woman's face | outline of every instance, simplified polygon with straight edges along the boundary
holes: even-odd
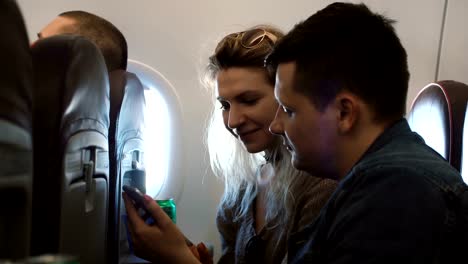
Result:
[[[242,141],[248,152],[255,153],[263,151],[271,147],[274,141],[275,136],[269,132],[269,126],[275,116],[278,105],[274,96],[274,88],[268,81],[265,69],[259,68],[233,67],[226,70],[221,70],[217,75],[216,89],[218,101],[221,103],[225,127],[234,135]]]

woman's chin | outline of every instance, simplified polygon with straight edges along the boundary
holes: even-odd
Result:
[[[247,151],[248,152],[252,154],[258,153],[264,151],[267,147],[263,145],[251,143],[249,144],[243,143],[244,147]]]
[[[261,146],[254,144],[245,144],[244,142],[244,146],[247,151],[248,152],[252,154],[254,154],[260,152],[264,150],[263,146]]]

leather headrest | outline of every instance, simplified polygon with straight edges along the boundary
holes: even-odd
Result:
[[[440,154],[449,161],[452,166],[460,171],[463,124],[465,116],[466,105],[468,98],[468,85],[455,81],[447,80],[429,84],[420,91],[413,102],[408,118],[411,128],[422,136],[428,145],[435,149]]]
[[[91,129],[96,130],[107,137],[109,124],[109,86],[108,75],[104,60],[99,50],[93,43],[82,37],[71,35],[58,35],[52,37],[39,40],[32,48],[36,87],[34,94],[35,100],[43,106],[51,105],[51,109],[56,109],[57,103],[61,114],[60,124],[62,131],[62,135],[65,140],[78,131],[84,129]]]
[[[137,133],[140,137],[143,132],[144,128],[144,112],[146,103],[145,102],[144,89],[142,84],[136,75],[132,73],[126,72],[126,81],[125,92],[122,103],[117,130],[118,140],[123,136],[131,131],[131,133]]]
[[[145,103],[144,88],[141,82],[135,74],[121,70],[117,70],[110,73],[109,77],[110,81],[111,105],[110,109],[111,125],[110,130],[115,131],[116,135],[116,140],[121,140],[121,138],[117,138],[129,133],[140,137],[143,131]]]

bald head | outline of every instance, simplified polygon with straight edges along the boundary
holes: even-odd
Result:
[[[45,27],[44,27],[38,35],[39,38],[45,38],[56,35],[61,34],[71,34],[75,31],[77,31],[73,28],[76,26],[76,21],[70,18],[64,17],[59,16],[53,20]]]
[[[90,13],[82,11],[69,11],[61,14],[52,21],[38,33],[38,38],[44,38],[60,34],[71,34],[83,36],[95,44],[100,50],[105,60],[107,68],[109,72],[119,69],[126,70],[127,60],[127,43],[122,33],[110,22],[100,17]]]

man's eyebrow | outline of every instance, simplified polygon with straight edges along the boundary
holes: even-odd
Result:
[[[37,32],[37,36],[40,40],[42,37],[42,35],[40,31],[38,34]]]

